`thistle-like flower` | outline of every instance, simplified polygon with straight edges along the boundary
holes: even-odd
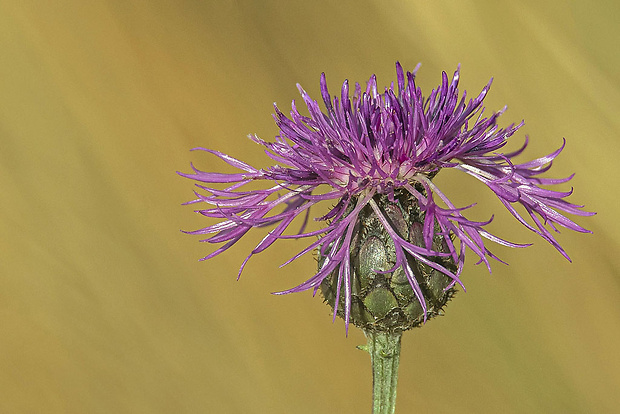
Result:
[[[458,207],[432,182],[433,177],[444,167],[460,170],[485,184],[520,223],[549,242],[565,257],[570,258],[550,232],[559,226],[580,232],[590,232],[566,217],[564,213],[586,216],[593,214],[565,200],[573,191],[562,192],[540,187],[568,182],[574,176],[558,179],[541,177],[564,148],[564,144],[549,155],[518,165],[512,161],[527,148],[528,138],[518,151],[507,153],[500,152],[508,140],[524,123],[499,128],[496,121],[506,108],[485,117],[482,104],[492,82],[487,83],[478,96],[467,101],[465,93],[458,95],[459,68],[450,80],[444,71],[441,84],[425,98],[415,83],[415,71],[405,73],[397,62],[397,89],[393,83],[380,94],[374,74],[363,90],[358,83],[351,98],[347,80],[342,85],[340,97],[330,97],[324,73],[319,81],[325,112],[297,85],[310,116],[301,115],[293,101],[289,118],[276,105],[274,119],[281,132],[274,142],[267,142],[255,136],[250,136],[278,164],[266,169],[258,169],[218,151],[202,148],[240,171],[232,174],[201,171],[193,167],[195,173],[179,175],[207,184],[196,184],[201,190],[190,203],[205,203],[211,206],[196,212],[222,221],[189,234],[210,234],[206,241],[222,245],[202,260],[209,259],[230,248],[252,228],[275,225],[242,263],[239,276],[250,257],[265,250],[280,239],[311,238],[311,242],[285,264],[315,249],[319,252],[319,271],[306,281],[279,294],[321,289],[325,298],[348,325],[350,320],[365,330],[401,331],[417,325],[437,314],[451,296],[456,284],[460,285],[466,250],[470,250],[491,271],[489,258],[500,260],[485,246],[485,239],[509,247],[530,246],[507,241],[485,231],[486,222],[471,221],[464,216],[464,211],[472,206]],[[310,209],[321,201],[333,204],[328,213],[314,219],[325,224],[320,230],[304,232]],[[294,234],[284,233],[299,215],[303,221],[302,230]],[[245,190],[244,186],[254,181],[269,183],[261,190]],[[516,205],[522,205],[530,220],[517,211]],[[225,183],[217,189],[211,185]]]

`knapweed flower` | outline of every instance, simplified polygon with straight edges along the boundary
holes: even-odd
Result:
[[[562,227],[581,232],[590,232],[566,217],[564,213],[586,216],[592,214],[565,200],[572,192],[551,190],[545,187],[568,182],[574,175],[559,179],[541,177],[564,148],[564,144],[549,155],[518,164],[512,160],[526,149],[528,138],[518,151],[502,153],[502,148],[523,123],[500,128],[496,121],[506,108],[485,117],[483,103],[491,82],[473,99],[466,100],[466,93],[458,94],[459,68],[450,80],[444,71],[441,85],[425,97],[415,83],[415,71],[405,73],[397,62],[397,83],[379,92],[374,74],[363,89],[358,83],[351,97],[348,80],[343,83],[339,97],[329,95],[324,73],[319,83],[325,110],[297,85],[310,116],[302,115],[293,100],[289,118],[276,105],[274,118],[280,131],[274,142],[266,142],[256,136],[250,136],[278,164],[266,169],[259,169],[218,151],[202,148],[240,171],[236,173],[203,172],[193,167],[194,173],[181,175],[199,182],[195,200],[189,202],[210,205],[197,211],[204,216],[220,219],[218,223],[190,233],[211,235],[204,241],[222,245],[202,260],[209,259],[230,248],[251,229],[275,225],[241,264],[239,276],[250,257],[263,251],[279,240],[310,238],[311,242],[285,264],[317,248],[319,257],[318,271],[306,281],[279,294],[321,289],[337,315],[367,330],[404,330],[417,325],[436,314],[451,296],[455,285],[460,284],[467,249],[490,270],[489,258],[498,260],[484,244],[488,240],[508,247],[524,247],[530,245],[509,242],[488,232],[485,227],[493,218],[484,222],[468,220],[463,213],[472,206],[456,207],[431,179],[443,168],[457,169],[484,183],[520,223],[550,243],[564,256],[571,260],[550,232]],[[325,224],[319,230],[304,232],[310,208],[321,202],[331,203],[330,212],[314,219]],[[285,232],[299,215],[304,222],[298,233]],[[256,181],[267,183],[262,189],[245,189],[246,185]]]

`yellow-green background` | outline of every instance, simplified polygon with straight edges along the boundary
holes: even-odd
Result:
[[[577,172],[573,199],[599,214],[576,220],[595,232],[590,236],[565,231],[558,237],[573,259],[571,265],[542,240],[522,228],[482,186],[469,177],[448,172],[437,180],[460,205],[479,200],[472,216],[483,219],[497,212],[493,231],[518,242],[536,241],[526,250],[492,249],[511,265],[495,264],[492,276],[470,260],[464,278],[467,288],[447,307],[447,315],[404,335],[398,398],[399,413],[617,413],[620,378],[620,287],[618,275],[618,162],[620,130],[620,6],[615,0],[599,1],[426,1],[96,1],[2,1],[0,5],[0,413],[370,413],[371,378],[368,356],[354,348],[365,340],[357,329],[346,338],[341,320],[332,325],[328,307],[309,293],[278,297],[269,293],[294,286],[312,275],[315,265],[311,255],[281,270],[276,267],[305,244],[286,241],[253,259],[239,282],[234,281],[239,263],[263,234],[259,231],[227,253],[208,262],[196,261],[212,250],[178,229],[195,229],[207,223],[181,202],[192,199],[192,182],[177,176],[175,170],[188,171],[190,160],[205,170],[223,168],[213,157],[188,150],[196,145],[214,148],[263,167],[270,163],[259,147],[244,138],[251,132],[271,140],[277,131],[270,116],[274,100],[287,111],[300,83],[318,99],[318,76],[324,70],[334,92],[345,78],[362,83],[374,72],[383,86],[394,80],[394,62],[399,59],[409,70],[420,61],[419,82],[427,93],[440,81],[440,72],[462,64],[462,88],[476,94],[492,75],[496,79],[486,102],[491,111],[509,105],[501,125],[525,119],[527,124],[514,139],[516,147],[527,133],[533,139],[524,161],[553,151],[566,136],[567,147],[554,166],[554,177]]]

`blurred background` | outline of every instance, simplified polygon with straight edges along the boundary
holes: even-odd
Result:
[[[239,263],[264,234],[258,231],[224,254],[204,263],[197,261],[213,249],[178,231],[202,228],[208,223],[182,203],[193,198],[193,183],[176,175],[177,170],[189,172],[190,161],[206,171],[225,168],[212,155],[188,151],[197,145],[216,149],[263,168],[271,162],[246,136],[252,132],[270,141],[278,133],[271,117],[274,100],[287,113],[299,82],[318,100],[320,72],[325,72],[331,89],[336,92],[345,78],[362,83],[374,72],[383,86],[395,80],[395,61],[410,69],[422,61],[417,80],[426,94],[461,62],[461,87],[476,95],[492,76],[495,80],[485,104],[490,111],[509,105],[499,124],[527,121],[510,146],[516,149],[528,133],[532,141],[522,161],[553,152],[566,137],[568,144],[549,174],[559,178],[575,172],[573,200],[599,215],[575,220],[595,232],[591,235],[564,232],[557,237],[573,259],[572,265],[541,239],[521,227],[483,186],[463,174],[441,173],[436,179],[458,205],[478,201],[471,218],[485,219],[495,212],[494,233],[514,241],[536,243],[527,249],[491,248],[511,265],[495,264],[492,275],[470,260],[463,278],[468,291],[457,294],[442,317],[404,335],[397,406],[399,413],[616,413],[620,386],[620,287],[618,255],[620,223],[617,219],[620,118],[620,3],[613,1],[382,0],[378,1],[75,1],[45,2],[4,0],[0,10],[0,413],[370,413],[371,376],[369,356],[354,348],[366,340],[356,328],[346,338],[342,321],[332,324],[329,308],[309,293],[279,296],[269,294],[304,282],[316,269],[311,255],[280,270],[277,266],[306,245],[289,240],[251,259],[239,282],[235,281]]]

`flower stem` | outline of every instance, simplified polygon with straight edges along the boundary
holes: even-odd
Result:
[[[368,341],[367,345],[360,348],[370,353],[373,373],[373,414],[394,414],[395,410],[397,384],[402,332],[392,332],[364,331]]]

